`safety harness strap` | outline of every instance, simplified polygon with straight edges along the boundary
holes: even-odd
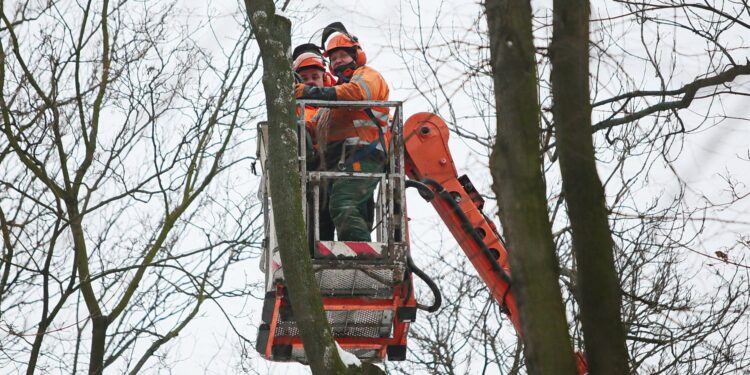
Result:
[[[386,149],[385,138],[382,124],[373,113],[371,108],[367,108],[363,110],[377,126],[379,133],[378,139],[368,144],[368,145],[354,153],[341,164],[338,167],[343,170],[353,168],[353,164],[365,158],[377,150],[378,144],[381,144],[384,153]]]

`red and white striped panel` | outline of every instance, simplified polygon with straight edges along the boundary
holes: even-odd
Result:
[[[319,241],[318,244],[316,256],[327,257],[369,258],[377,258],[382,256],[383,249],[385,245],[379,242],[366,242],[344,241]]]
[[[281,268],[281,262],[280,253],[277,248],[273,253],[271,267],[272,272],[275,272]]]

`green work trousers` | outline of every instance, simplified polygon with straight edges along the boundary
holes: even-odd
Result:
[[[371,214],[368,214],[368,209],[372,204],[373,194],[380,180],[374,179],[335,179],[330,185],[328,208],[337,233],[338,241],[371,241],[372,219]],[[360,172],[372,172],[379,173],[384,171],[384,161],[379,152],[375,152],[359,161]],[[353,171],[352,166],[347,166],[346,171]]]

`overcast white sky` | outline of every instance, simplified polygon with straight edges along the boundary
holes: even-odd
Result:
[[[352,33],[358,36],[369,58],[368,64],[382,73],[391,87],[391,100],[404,100],[405,116],[430,109],[430,105],[415,89],[405,67],[396,50],[399,42],[411,47],[410,39],[417,36],[416,27],[428,30],[437,22],[444,33],[471,40],[478,38],[469,25],[481,11],[478,0],[414,0],[344,1],[292,0],[288,14],[295,19],[293,45],[309,41],[320,43],[320,29],[334,21],[342,21]],[[718,201],[727,197],[721,174],[731,174],[746,192],[750,183],[748,143],[750,131],[746,120],[731,120],[687,137],[680,158],[672,164],[677,175],[691,185],[690,197],[695,201],[703,196]],[[237,339],[223,315],[215,305],[207,302],[201,315],[180,334],[180,339],[160,349],[167,354],[168,369],[158,371],[182,374],[225,374],[239,372],[240,354]],[[178,0],[178,7],[191,8],[190,12],[180,12],[188,23],[201,23],[209,13],[215,17],[210,29],[194,35],[208,47],[216,49],[219,64],[219,46],[240,32],[232,18],[245,13],[236,0]],[[425,264],[439,247],[461,254],[433,211],[416,193],[409,192],[408,199],[414,258],[419,265]],[[750,220],[747,215],[750,205],[746,203],[713,213],[718,219],[739,221],[735,224],[720,223],[709,226],[704,234],[707,240],[699,250],[709,253],[733,244],[737,233],[749,234]],[[454,126],[481,134],[485,133],[487,124],[476,118],[476,109],[470,98],[460,90],[456,90],[457,82],[449,79],[461,74],[463,68],[453,57],[436,66],[438,74],[451,82],[451,102],[459,119]],[[486,148],[453,136],[451,145],[459,172],[468,174],[481,191],[489,193],[490,176],[486,167]],[[688,111],[683,111],[688,127],[700,117],[690,113],[700,113],[710,105],[715,109],[723,108],[727,115],[738,119],[750,117],[747,97],[723,97],[721,102],[701,102]],[[225,307],[230,312],[242,312],[249,318],[234,321],[236,328],[253,339],[260,319],[261,300],[227,300]],[[705,46],[697,43],[691,46],[692,57],[681,53],[677,69],[679,73],[670,84],[671,88],[678,87],[701,73],[700,67]],[[645,197],[669,197],[677,193],[676,175],[666,169],[654,171],[642,192]],[[249,355],[255,359],[245,363],[261,374],[308,374],[307,367],[296,364],[277,364],[260,359],[253,350]],[[263,279],[256,260],[234,268],[230,280],[237,284],[258,282]],[[639,47],[638,30],[630,30],[633,34],[619,40],[624,46]],[[548,14],[551,0],[533,1],[537,14]],[[595,1],[595,15],[613,8],[614,2]],[[736,79],[734,86],[750,94],[750,77]],[[642,89],[657,89],[658,85],[654,77],[645,75]],[[631,60],[623,53],[625,64],[637,71],[643,69],[642,63]],[[726,35],[734,43],[746,43],[747,35]],[[742,62],[750,56],[747,49],[740,49],[738,61]],[[257,190],[257,178],[249,177],[248,189]],[[674,52],[667,47],[661,51],[665,60]],[[600,171],[607,172],[611,166],[600,165]],[[490,217],[494,218],[492,205],[489,201]],[[435,36],[434,45],[443,41]],[[301,14],[298,10],[303,7],[309,9]],[[60,2],[73,8],[72,2]],[[256,150],[250,149],[247,154],[254,155]],[[423,15],[420,21],[416,16],[417,12]],[[8,369],[0,369],[0,373],[8,373]],[[446,104],[437,96],[440,105]],[[698,257],[697,266],[703,265]],[[152,358],[148,364],[158,362]]]

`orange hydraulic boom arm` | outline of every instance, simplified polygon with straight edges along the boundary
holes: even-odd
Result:
[[[523,335],[515,298],[511,290],[511,274],[508,264],[508,252],[493,222],[481,211],[484,201],[465,175],[459,178],[448,146],[449,129],[440,117],[432,113],[422,112],[411,116],[404,125],[405,173],[411,179],[427,185],[436,197],[430,201],[487,286],[495,299],[506,312],[519,336]],[[588,371],[583,353],[576,353],[579,374],[584,374]]]
[[[430,201],[495,298],[505,310],[518,333],[522,332],[515,299],[510,289],[510,271],[507,258],[508,253],[494,225],[481,210],[483,201],[466,177],[459,178],[448,146],[449,129],[443,120],[435,114],[422,112],[409,117],[404,126],[405,159],[405,172],[409,178],[426,184],[438,196]]]

